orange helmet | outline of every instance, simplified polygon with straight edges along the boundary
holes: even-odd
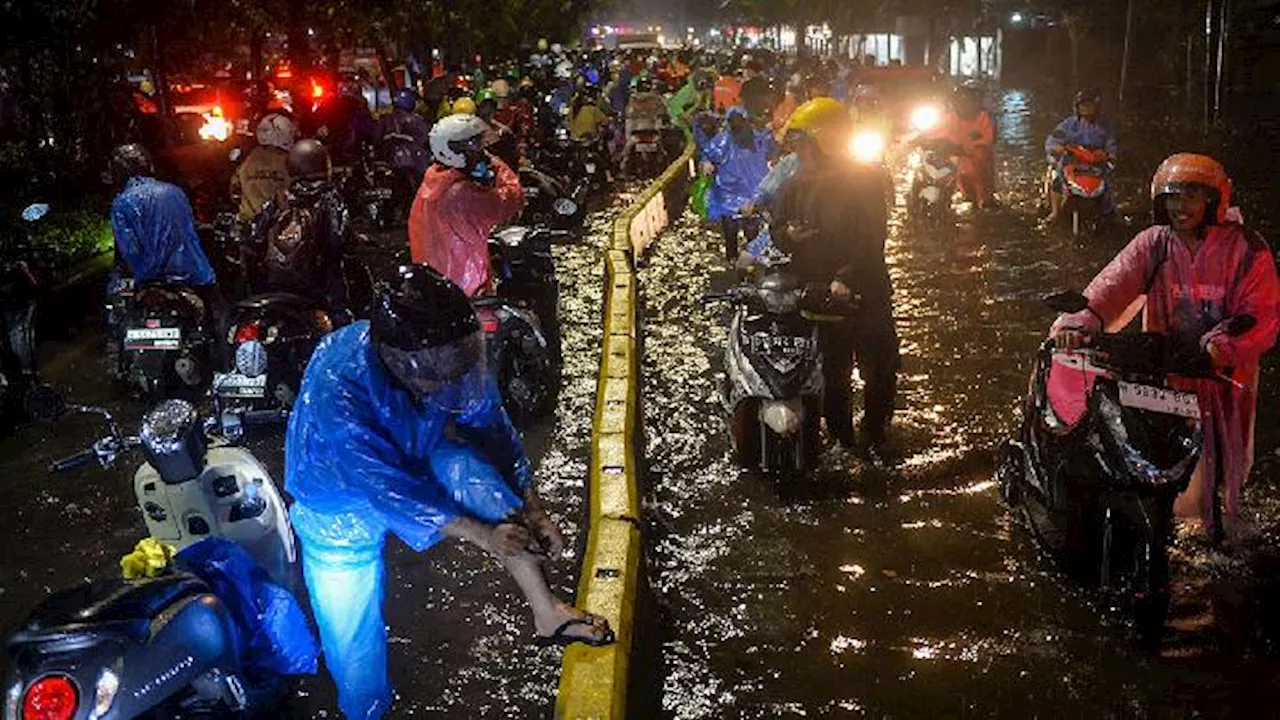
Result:
[[[1163,203],[1158,201],[1161,196],[1181,192],[1184,188],[1196,186],[1204,188],[1209,194],[1209,206],[1205,217],[1213,219],[1214,224],[1223,224],[1231,199],[1232,183],[1224,167],[1217,160],[1205,155],[1186,153],[1171,155],[1161,163],[1153,178],[1150,192],[1154,219],[1157,224],[1168,224],[1169,220],[1167,211]]]

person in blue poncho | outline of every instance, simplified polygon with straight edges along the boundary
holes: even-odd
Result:
[[[724,237],[727,262],[734,263],[738,258],[738,237],[745,230],[750,237],[753,227],[759,227],[754,221],[749,221],[750,228],[738,216],[753,197],[756,190],[769,171],[769,161],[775,153],[775,143],[772,135],[766,130],[755,128],[744,108],[734,107],[729,110],[726,117],[726,126],[706,147],[703,154],[705,173],[715,172],[712,185],[707,194],[708,219],[720,222]]]
[[[562,551],[565,539],[543,508],[531,484],[531,468],[520,439],[502,405],[495,378],[485,370],[483,334],[463,290],[424,264],[405,269],[401,288],[381,293],[370,321],[357,322],[324,338],[309,363],[287,433],[285,483],[295,502],[290,512],[302,549],[304,575],[321,638],[326,665],[337,686],[340,710],[350,718],[377,718],[386,713],[394,695],[387,676],[386,628],[382,614],[385,537],[388,531],[419,552],[449,537],[470,540],[497,557],[516,581],[532,608],[538,645],[607,644],[615,638],[605,619],[578,610],[552,594],[539,562]]]
[[[1090,88],[1077,92],[1074,102],[1075,113],[1061,121],[1046,139],[1045,146],[1046,155],[1052,167],[1052,178],[1049,189],[1049,195],[1051,212],[1045,223],[1051,223],[1057,220],[1064,201],[1064,182],[1063,157],[1068,146],[1080,146],[1104,151],[1104,160],[1109,164],[1114,161],[1118,153],[1118,140],[1110,125],[1100,118],[1101,100],[1098,92]],[[1110,216],[1114,210],[1113,199],[1109,192],[1103,197],[1103,212]]]

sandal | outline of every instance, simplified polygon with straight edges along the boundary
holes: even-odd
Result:
[[[535,640],[535,644],[539,647],[550,647],[554,646],[563,647],[579,642],[592,647],[599,647],[611,644],[616,640],[615,632],[610,628],[606,631],[604,635],[598,638],[587,636],[574,636],[566,635],[565,631],[571,627],[578,625],[594,625],[594,621],[601,619],[598,615],[588,613],[581,617],[569,619],[562,624],[549,636],[538,635]]]

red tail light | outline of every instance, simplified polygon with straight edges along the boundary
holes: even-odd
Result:
[[[78,705],[78,693],[74,684],[67,677],[60,675],[52,675],[41,679],[28,688],[24,698],[22,716],[23,720],[69,720],[75,715]]]
[[[482,320],[482,328],[485,333],[491,333],[496,332],[499,328],[499,321],[495,318],[486,318]]]
[[[257,321],[241,325],[237,328],[234,337],[233,344],[239,344],[244,342],[260,340],[260,325]]]

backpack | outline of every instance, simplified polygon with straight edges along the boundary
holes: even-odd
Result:
[[[265,261],[268,283],[273,289],[302,291],[310,287],[319,256],[317,207],[308,205],[302,206],[287,206],[273,221],[267,231]]]

